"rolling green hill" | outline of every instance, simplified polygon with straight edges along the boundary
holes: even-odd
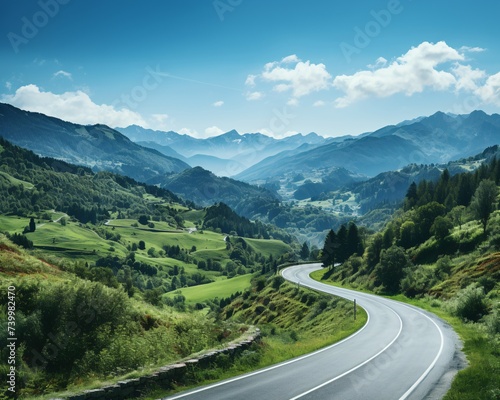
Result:
[[[216,346],[239,335],[241,325],[213,319],[222,302],[245,289],[257,273],[274,269],[277,263],[293,260],[295,243],[273,239],[268,241],[261,238],[279,234],[279,230],[241,217],[224,204],[204,209],[182,200],[167,190],[137,182],[132,179],[108,172],[98,172],[34,154],[0,139],[0,251],[0,287],[15,286],[17,293],[16,314],[20,332],[18,353],[23,365],[19,370],[20,392],[25,397],[50,393],[76,385],[98,385],[102,381],[116,379],[126,373],[138,374],[201,350]],[[54,340],[58,343],[68,343],[53,358],[48,351]],[[64,327],[78,319],[78,331],[69,333]],[[76,313],[85,306],[93,318],[84,318]],[[40,358],[47,368],[40,371],[34,367]],[[5,299],[0,302],[0,315],[6,316]],[[8,365],[1,363],[0,372],[7,372]],[[187,301],[178,291],[186,292]]]
[[[68,162],[93,168],[97,171],[104,170],[124,174],[139,180],[143,181],[156,175],[172,172],[179,172],[190,167],[186,163],[178,159],[166,156],[159,152],[136,144],[117,131],[104,125],[83,126],[64,121],[38,113],[24,111],[7,104],[0,103],[0,136],[20,146],[30,149],[42,156],[51,157]]]

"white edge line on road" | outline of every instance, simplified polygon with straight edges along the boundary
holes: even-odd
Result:
[[[442,353],[444,346],[444,336],[441,329],[434,320],[420,311],[414,307],[411,307],[403,303],[398,301],[398,304],[420,314],[429,320],[434,324],[437,329],[439,333],[441,342],[440,347],[438,353],[432,362],[426,370],[417,380],[398,400],[405,400],[416,388],[426,377],[430,372],[437,362]],[[294,400],[299,398],[330,383],[343,376],[350,372],[349,371],[315,388],[311,389],[311,390],[289,400]],[[316,289],[312,286],[309,286],[305,283],[304,286],[307,286],[313,289]],[[359,366],[351,370],[352,371],[359,367]],[[343,289],[342,287],[337,289]],[[365,363],[371,360],[371,359],[365,362]],[[389,306],[383,304],[387,307]],[[393,312],[395,311],[391,309]],[[376,356],[376,354],[372,359]]]
[[[370,321],[370,314],[365,310],[367,314],[367,320],[364,326],[360,329],[351,335],[344,339],[334,344],[313,352],[299,357],[267,368],[234,378],[211,385],[186,393],[182,394],[172,397],[167,397],[161,399],[163,400],[174,400],[182,398],[205,391],[221,386],[237,381],[241,380],[263,373],[297,362],[310,357],[328,350],[337,346],[353,338],[363,331],[368,325]],[[401,333],[402,326],[400,330]],[[389,345],[393,343],[391,342]]]
[[[436,327],[440,335],[441,343],[438,353],[431,364],[427,369],[411,387],[401,396],[399,400],[405,400],[416,388],[425,378],[430,372],[437,362],[442,353],[444,346],[444,336],[440,328],[434,320],[420,311],[412,307],[402,304],[403,306],[412,310],[422,315],[431,321]]]
[[[433,323],[438,330],[441,341],[438,353],[430,365],[411,387],[398,399],[403,400],[407,399],[410,394],[416,389],[429,374],[436,364],[439,358],[443,352],[444,344],[444,337],[443,332],[436,322],[431,318],[427,315],[415,308],[407,305],[398,301],[398,304],[415,312],[423,316]],[[345,373],[306,392],[298,396],[294,397],[289,400],[294,400],[306,395],[324,386],[329,384],[363,365],[362,363],[360,366],[356,367],[350,371],[345,372]],[[307,286],[312,289],[316,289],[312,286],[309,286],[305,283],[304,286]],[[365,363],[375,358],[378,354],[369,359]],[[337,289],[343,289],[342,287]],[[391,309],[394,313],[396,312]],[[387,307],[389,306],[383,304]]]
[[[375,355],[347,371],[309,390],[290,399],[291,400],[296,400],[325,386],[343,377],[360,368],[377,357],[385,351],[398,339],[401,334],[403,328],[403,324],[402,320],[399,316],[393,309],[382,303],[380,303],[391,310],[398,318],[400,322],[400,328],[397,335],[391,342]]]

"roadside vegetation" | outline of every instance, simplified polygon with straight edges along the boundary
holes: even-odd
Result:
[[[464,351],[471,366],[459,372],[446,399],[497,399],[500,395],[500,283],[500,212],[498,208],[498,185],[500,181],[500,163],[494,158],[490,163],[481,165],[476,171],[458,174],[452,177],[445,169],[437,182],[425,181],[410,185],[403,205],[381,231],[367,238],[364,252],[353,253],[347,258],[341,254],[346,242],[339,240],[339,232],[331,231],[328,235],[321,253],[325,269],[314,274],[315,278],[324,282],[391,296],[428,309],[448,321],[459,334],[464,343]]]
[[[223,359],[210,369],[198,372],[187,380],[174,386],[170,392],[154,388],[141,399],[151,400],[166,396],[198,385],[211,383],[278,363],[319,349],[336,342],[350,335],[362,327],[367,322],[367,316],[363,309],[358,308],[356,321],[353,314],[353,303],[344,299],[316,292],[306,288],[299,288],[273,273],[269,273],[253,279],[251,286],[235,296],[226,299],[227,305],[217,308],[218,319],[238,324],[249,324],[258,326],[262,333],[261,341],[247,350],[232,364]]]

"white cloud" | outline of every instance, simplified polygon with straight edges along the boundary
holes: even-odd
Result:
[[[254,101],[259,100],[264,96],[262,92],[254,91],[256,92],[248,92],[246,95],[246,99],[250,101]]]
[[[169,118],[169,114],[152,114],[151,116],[151,120],[149,124],[150,129],[161,130],[167,130],[168,126],[167,122]]]
[[[274,133],[267,128],[260,128],[262,129],[257,129],[256,133],[257,132],[267,136],[274,137]]]
[[[324,101],[320,100],[319,100],[313,103],[314,108],[315,107],[321,107],[325,106],[326,103]]]
[[[104,104],[100,105],[94,103],[86,93],[80,91],[57,94],[41,91],[36,85],[30,84],[17,89],[14,95],[3,95],[1,100],[28,111],[38,112],[76,123],[83,124],[95,124],[100,123],[115,127],[119,126],[122,127],[134,124],[146,127],[148,126],[140,114],[124,108],[116,110],[113,106]]]
[[[178,133],[188,135],[194,137],[198,137],[198,132],[195,130],[194,130],[187,128],[181,128],[178,132]]]
[[[499,73],[492,75],[487,78],[486,82],[483,86],[476,89],[474,93],[484,102],[494,104],[500,106],[500,71]]]
[[[54,78],[59,77],[64,77],[69,79],[72,80],[72,74],[66,71],[60,70],[53,74],[53,76]]]
[[[475,91],[478,87],[477,81],[482,79],[486,77],[485,71],[477,69],[472,69],[471,65],[462,65],[457,63],[452,69],[452,73],[454,74],[457,79],[455,86],[457,91],[463,90],[468,91]]]
[[[12,83],[10,81],[6,81],[5,86],[7,89],[8,90],[10,91],[12,87]]]
[[[212,104],[214,107],[221,107],[224,103],[224,101],[220,100],[215,102]]]
[[[296,63],[302,61],[294,54],[288,56],[283,58],[281,61],[281,63],[286,63],[284,64],[291,63]]]
[[[254,85],[255,87],[255,79],[258,77],[255,75],[251,74],[247,76],[245,83],[245,85],[253,87]]]
[[[331,86],[331,75],[328,73],[324,64],[314,64],[309,61],[304,62],[300,61],[294,56],[288,56],[283,59],[282,64],[285,59],[287,64],[297,62],[293,68],[280,66],[280,63],[274,62],[266,64],[260,77],[266,81],[273,82],[277,82],[273,89],[279,92],[291,90],[294,97],[298,98],[316,91],[327,89]]]
[[[375,69],[380,67],[384,67],[387,63],[388,62],[384,57],[380,57],[376,60],[375,64],[370,64],[366,66],[371,69]]]
[[[212,126],[205,129],[205,136],[207,137],[211,137],[220,135],[224,133],[224,131],[216,126]]]
[[[155,121],[162,122],[162,123],[166,121],[169,117],[168,114],[153,114],[152,117]]]
[[[335,102],[337,107],[345,107],[359,100],[370,97],[386,97],[396,94],[401,93],[409,96],[421,92],[426,88],[437,90],[445,90],[456,84],[457,80],[452,73],[435,68],[446,62],[463,60],[464,56],[442,41],[435,44],[423,41],[419,46],[411,48],[408,52],[389,65],[372,71],[360,71],[351,76],[343,75],[337,76],[334,80],[333,85],[344,93],[343,97],[338,98]]]
[[[486,51],[486,49],[478,47],[461,46],[459,50],[462,52],[472,52],[476,53],[478,52],[482,52]]]
[[[292,98],[288,100],[286,104],[290,106],[298,106],[299,104],[299,102],[297,98]]]

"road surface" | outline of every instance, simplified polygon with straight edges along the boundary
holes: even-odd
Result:
[[[454,373],[461,364],[458,338],[450,327],[432,314],[411,306],[376,296],[330,286],[312,280],[309,276],[311,272],[320,268],[320,263],[285,268],[281,274],[288,280],[321,291],[357,301],[368,313],[368,321],[363,328],[343,341],[313,353],[270,367],[208,386],[180,393],[164,399],[209,400],[245,400],[250,399],[273,400],[327,400],[344,399],[348,400],[439,399],[446,393]]]

